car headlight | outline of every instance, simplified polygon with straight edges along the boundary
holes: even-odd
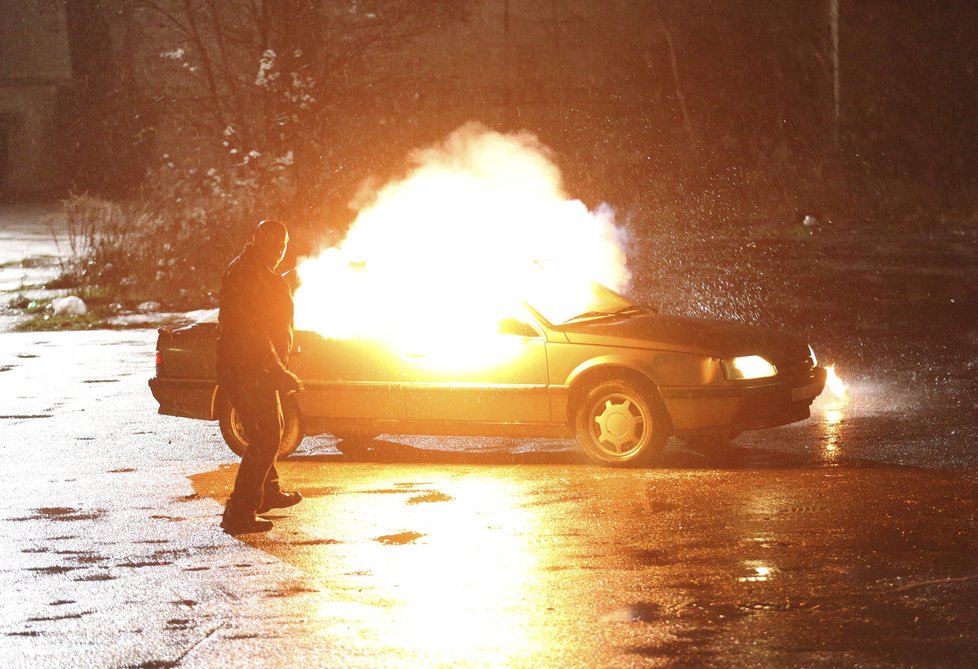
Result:
[[[764,358],[756,355],[738,357],[722,361],[722,366],[728,379],[732,380],[765,378],[777,375],[777,370],[774,365]]]
[[[811,345],[808,346],[813,366],[817,366],[818,364],[815,352]]]

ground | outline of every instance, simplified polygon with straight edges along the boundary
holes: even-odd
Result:
[[[742,436],[726,451],[703,456],[672,440],[656,467],[639,470],[610,470],[588,464],[572,442],[382,437],[361,457],[341,456],[331,437],[308,438],[281,469],[284,480],[307,497],[300,505],[276,514],[270,534],[230,538],[217,525],[237,464],[213,423],[158,416],[146,382],[153,372],[154,330],[0,333],[0,478],[0,585],[7,594],[0,618],[0,662],[5,666],[285,666],[763,666],[966,667],[978,651],[978,561],[974,333],[957,306],[971,307],[974,240],[903,234],[867,243],[868,234],[850,235],[860,250],[845,258],[847,234],[829,230],[817,236],[757,238],[753,253],[741,235],[715,242],[751,256],[728,272],[694,240],[651,235],[670,272],[646,257],[636,284],[670,311],[684,298],[695,310],[778,324],[809,334],[854,383],[850,404],[820,397],[809,421]],[[739,285],[752,274],[761,277],[753,289],[720,293],[710,286]]]

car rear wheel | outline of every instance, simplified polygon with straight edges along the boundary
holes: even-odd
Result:
[[[579,442],[587,456],[599,464],[614,466],[646,466],[661,453],[668,436],[668,417],[653,387],[628,380],[615,380],[600,383],[588,392],[578,405],[576,417],[576,428]]]
[[[218,416],[221,432],[225,441],[232,451],[239,456],[243,456],[247,450],[249,443],[248,435],[239,415],[225,395],[221,392],[218,402]],[[303,438],[300,412],[294,398],[286,397],[282,405],[284,424],[283,435],[279,447],[278,458],[285,458],[296,450]]]

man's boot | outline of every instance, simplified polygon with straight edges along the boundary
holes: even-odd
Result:
[[[226,506],[222,519],[221,526],[227,534],[234,535],[269,531],[273,526],[273,522],[269,520],[257,517],[255,513],[247,512],[242,512],[229,500]]]
[[[273,509],[287,508],[296,505],[303,499],[299,492],[284,492],[279,490],[272,492],[266,492],[263,496],[263,500],[257,512],[259,514],[263,514]]]

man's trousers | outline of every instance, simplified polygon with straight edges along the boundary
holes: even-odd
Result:
[[[249,443],[238,470],[232,494],[228,504],[235,512],[243,514],[254,513],[260,508],[265,494],[274,494],[279,491],[279,479],[275,463],[284,428],[284,421],[279,390],[262,376],[244,373],[229,373],[223,380],[222,387],[240,419]]]

